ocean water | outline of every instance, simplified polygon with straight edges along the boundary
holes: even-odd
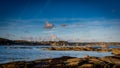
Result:
[[[48,47],[52,47],[50,46],[26,46],[20,45],[22,46],[18,45],[20,46],[14,45],[10,46],[0,46],[0,64],[9,62],[18,61],[30,61],[39,59],[54,58],[64,56],[69,56],[82,58],[85,54],[86,55],[100,57],[108,56],[112,56],[111,52],[102,52],[88,51],[50,51],[45,49]]]

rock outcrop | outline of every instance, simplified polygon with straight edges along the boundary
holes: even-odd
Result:
[[[116,55],[120,55],[120,48],[112,48],[112,53]]]
[[[0,64],[0,68],[120,68],[120,56],[111,56],[99,58],[98,57],[94,57],[80,58],[66,56],[62,56],[64,57],[50,59],[38,60],[26,62],[25,61],[15,62],[8,63],[4,64]]]

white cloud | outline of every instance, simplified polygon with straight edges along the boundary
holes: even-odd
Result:
[[[8,23],[9,24],[1,25],[0,26],[0,31],[2,34],[5,30],[6,31],[5,34],[8,31],[21,31],[26,32],[28,31],[33,32],[37,30],[40,35],[44,37],[36,38],[32,36],[28,37],[27,36],[22,38],[29,39],[33,38],[37,40],[43,39],[41,40],[50,40],[50,39],[49,35],[52,34],[58,35],[56,36],[59,37],[59,38],[68,40],[75,39],[73,40],[79,39],[81,41],[89,41],[95,39],[93,40],[102,41],[100,40],[105,41],[105,40],[112,41],[120,41],[119,34],[120,36],[120,19],[104,19],[106,18],[98,19],[91,19],[75,18],[55,18],[51,19],[37,19],[23,20],[13,19],[5,21],[4,23]],[[56,27],[50,30],[46,30],[44,29],[44,25],[46,20],[51,22],[54,23],[55,26]],[[61,24],[63,24],[63,23],[67,25],[66,27],[62,27]],[[43,36],[45,34],[48,36]],[[104,36],[105,35],[107,36]],[[109,39],[110,38],[112,39]]]

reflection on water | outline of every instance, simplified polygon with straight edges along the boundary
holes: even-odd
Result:
[[[111,52],[102,52],[88,51],[53,51],[45,50],[45,48],[50,47],[52,46],[0,46],[0,63],[4,63],[14,61],[29,61],[39,59],[52,58],[64,56],[80,57],[82,57],[87,54],[90,56],[102,57],[106,56],[110,56],[112,55]]]

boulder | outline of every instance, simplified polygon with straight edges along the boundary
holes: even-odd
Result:
[[[89,55],[84,55],[84,58],[87,59],[89,58]]]
[[[93,64],[82,64],[84,65],[77,67],[80,68],[93,68]]]
[[[112,51],[112,53],[116,55],[120,55],[120,48],[113,48]]]

